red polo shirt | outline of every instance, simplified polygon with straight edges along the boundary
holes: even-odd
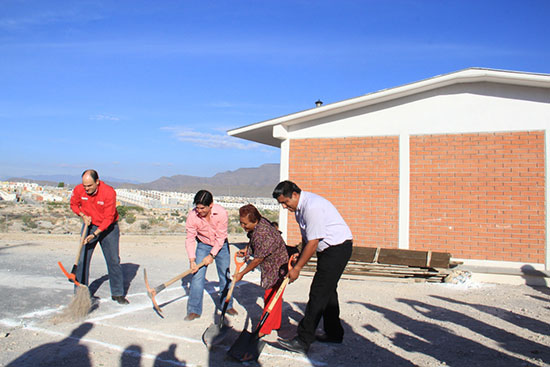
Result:
[[[100,181],[95,194],[91,195],[87,194],[82,184],[77,185],[74,189],[71,197],[70,204],[72,211],[78,215],[82,212],[86,215],[92,217],[92,224],[96,225],[101,231],[106,230],[110,225],[118,220],[118,213],[116,209],[116,193],[113,188],[102,181]]]

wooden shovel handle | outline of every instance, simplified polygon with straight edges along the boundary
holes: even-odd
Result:
[[[245,260],[243,259],[240,263],[237,259],[239,258],[237,251],[234,255],[234,259],[236,267],[235,270],[233,277],[234,279],[235,274],[239,273],[241,267],[245,264]],[[236,282],[233,280],[231,283],[231,285],[225,300],[226,303],[229,303],[230,299],[231,299],[232,295]]]
[[[192,273],[192,269],[188,269],[188,270],[180,274],[175,277],[164,283],[163,284],[164,288],[167,287],[177,281]],[[203,258],[203,261],[197,265],[198,267],[199,268],[200,268],[205,265],[205,261]]]
[[[274,307],[277,301],[283,292],[290,280],[289,276],[287,274],[278,289],[275,295],[271,301],[266,311],[268,313],[270,313]],[[288,267],[289,272],[292,268],[292,264],[293,260],[297,257],[297,254],[294,254],[289,258]]]
[[[80,246],[79,246],[74,265],[77,266],[79,262],[81,256],[82,248],[84,244],[84,241],[87,236],[88,228],[88,226],[85,222],[84,226],[84,230],[83,228],[80,239]]]
[[[276,303],[282,294],[290,280],[288,274],[287,275],[279,287],[276,293],[270,302],[268,307],[266,311],[264,312],[262,317],[254,332],[255,335],[257,335],[269,316]],[[292,263],[294,259],[299,255],[294,253],[289,259],[288,266],[288,270],[292,269]]]

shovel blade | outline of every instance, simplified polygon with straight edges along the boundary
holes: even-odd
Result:
[[[211,324],[205,331],[202,336],[203,343],[208,347],[210,347],[223,341],[230,327],[225,324],[221,326],[216,324]]]
[[[251,333],[246,330],[244,330],[239,336],[235,342],[228,351],[228,355],[236,360],[240,362],[252,361],[256,361],[259,357],[265,345],[265,342],[259,338],[257,333]]]

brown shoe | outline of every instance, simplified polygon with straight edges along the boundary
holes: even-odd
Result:
[[[195,319],[200,318],[200,315],[195,313],[190,313],[183,319],[186,321],[191,321]]]
[[[122,305],[129,304],[129,301],[123,296],[112,296],[112,300],[117,302]]]
[[[231,309],[226,310],[226,314],[231,315],[231,316],[238,315],[238,311],[234,308],[229,308]]]

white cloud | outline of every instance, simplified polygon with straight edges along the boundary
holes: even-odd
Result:
[[[102,120],[119,121],[120,119],[121,118],[114,116],[106,115],[102,114],[97,114],[99,115],[90,116],[89,120],[97,120],[104,121]]]
[[[159,162],[152,162],[150,165],[154,167],[171,167],[175,165],[173,163]]]
[[[56,166],[63,168],[80,169],[85,168],[85,166],[81,164],[62,163],[60,163]]]
[[[209,133],[196,131],[190,128],[176,127],[162,127],[161,130],[171,131],[176,139],[180,141],[189,143],[208,148],[233,149],[248,150],[261,148],[261,145],[256,143],[244,142],[243,140],[220,133]]]

